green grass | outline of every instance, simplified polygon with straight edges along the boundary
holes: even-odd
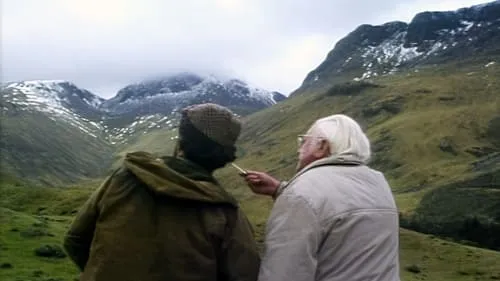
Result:
[[[36,196],[31,197],[30,204],[22,208],[23,212],[14,211],[6,208],[0,208],[0,263],[10,263],[14,267],[10,269],[0,269],[0,280],[10,281],[21,280],[47,280],[51,278],[59,278],[63,280],[73,280],[77,275],[77,269],[67,258],[59,259],[35,257],[34,250],[42,245],[51,244],[61,245],[63,235],[72,219],[71,215],[63,216],[56,215],[62,210],[72,210],[73,206],[67,204],[60,198],[72,199],[80,205],[91,192],[91,188],[84,188],[82,194],[77,194],[73,189],[62,189],[58,190],[59,197],[49,196],[42,197]],[[400,263],[402,280],[428,280],[443,281],[488,280],[492,277],[500,277],[500,252],[482,249],[463,245],[437,238],[433,236],[402,229],[400,237]],[[242,207],[254,226],[257,241],[262,249],[266,221],[273,201],[264,196],[245,196],[241,203]],[[20,233],[35,229],[40,229],[54,236],[24,237]],[[52,208],[44,210],[44,215],[37,214],[36,205],[52,206]],[[26,187],[19,187],[18,193],[27,198],[31,190]],[[416,266],[422,271],[417,274],[407,270],[411,266]],[[37,271],[43,271],[42,277],[34,277]],[[8,201],[4,199],[2,206]],[[9,204],[13,207],[18,204]]]
[[[13,268],[0,268],[0,280],[6,281],[29,280],[48,280],[51,278],[58,280],[75,280],[78,276],[78,272],[76,267],[72,265],[68,258],[59,259],[53,258],[39,257],[35,255],[35,249],[44,245],[61,245],[62,237],[70,221],[70,217],[44,216],[36,216],[14,211],[4,208],[0,208],[0,265],[5,264],[10,264]],[[46,235],[31,237],[23,233],[32,231],[34,229],[42,230]]]
[[[85,181],[77,185],[62,187],[34,187],[19,181],[11,180],[0,183],[0,238],[0,264],[10,264],[13,268],[0,268],[0,280],[4,281],[33,280],[78,280],[78,270],[67,257],[61,259],[41,257],[36,256],[34,250],[44,245],[57,245],[62,248],[63,235],[68,228],[73,216],[88,198],[92,191],[99,186],[100,180]]]
[[[466,246],[437,238],[431,235],[426,235],[411,231],[402,229],[400,233],[400,242],[401,246],[400,257],[401,278],[406,281],[419,280],[426,280],[447,281],[458,280],[462,281],[469,280],[493,280],[492,277],[500,278],[500,253],[498,252]],[[407,271],[412,266],[416,266],[422,271],[418,274]]]
[[[473,156],[466,153],[464,149],[474,146],[488,146],[493,141],[483,137],[489,120],[499,113],[500,103],[497,92],[500,87],[499,81],[491,77],[487,81],[467,76],[462,73],[438,77],[432,72],[413,74],[407,76],[382,78],[375,82],[383,88],[367,89],[361,95],[343,96],[328,96],[321,93],[310,93],[250,116],[243,137],[243,145],[249,154],[265,151],[264,158],[250,159],[258,169],[263,166],[268,169],[276,165],[276,161],[271,161],[279,155],[289,156],[295,154],[295,135],[305,131],[316,118],[337,113],[345,113],[354,117],[364,125],[372,142],[377,143],[382,133],[386,132],[394,139],[387,151],[376,154],[387,156],[390,161],[401,162],[402,166],[396,169],[389,169],[382,164],[377,167],[386,172],[391,179],[395,188],[404,188],[410,185],[416,185],[425,180],[431,183],[438,183],[452,179],[466,168],[467,163],[474,160]],[[385,112],[373,117],[364,115],[362,111],[386,100],[390,100],[401,96],[402,109],[401,113],[392,115]],[[440,140],[446,137],[451,137],[457,150],[458,156],[449,155],[439,149]],[[444,95],[453,95],[457,100],[449,102],[443,102],[438,99]],[[430,93],[418,93],[424,86]],[[275,145],[263,144],[266,139],[271,144],[274,140]],[[285,114],[277,116],[282,109]]]
[[[67,215],[74,214],[87,198],[91,191],[99,185],[99,181],[97,180],[70,187],[34,187],[17,183],[13,184],[9,183],[1,183],[0,186],[0,207],[3,207],[20,212],[41,215]]]

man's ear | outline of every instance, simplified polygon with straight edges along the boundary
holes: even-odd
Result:
[[[173,157],[177,158],[178,157],[183,157],[183,152],[180,148],[179,140],[177,140],[175,145],[173,153]]]
[[[316,158],[322,158],[330,156],[330,145],[328,141],[324,139],[322,139],[317,143],[317,147],[313,153]]]

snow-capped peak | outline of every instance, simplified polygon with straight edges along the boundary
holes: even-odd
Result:
[[[203,81],[200,85],[218,84],[223,86],[233,95],[239,95],[243,94],[236,88],[247,89],[249,93],[245,93],[252,99],[259,100],[264,103],[271,105],[276,104],[277,102],[274,97],[275,92],[272,92],[250,84],[242,80],[218,75],[210,74],[212,75],[205,76]]]
[[[365,24],[360,26],[337,43],[324,62],[308,74],[303,83],[304,87],[320,84],[324,81],[318,77],[340,77],[344,75],[349,78],[357,81],[384,75],[390,75],[399,71],[426,65],[438,64],[451,61],[465,57],[485,57],[496,56],[500,37],[500,0],[451,11],[438,11],[417,13],[410,23],[394,22],[374,26]]]
[[[272,92],[259,88],[250,86],[245,82],[239,79],[230,78],[219,75],[212,74],[202,75],[190,73],[181,73],[171,76],[148,80],[138,83],[130,85],[120,90],[116,96],[104,102],[101,108],[111,114],[132,114],[140,112],[140,114],[154,114],[159,113],[166,114],[170,114],[185,106],[197,103],[210,102],[219,104],[225,106],[241,109],[246,108],[245,111],[249,112],[271,106],[286,97],[276,92]]]
[[[5,96],[11,94],[11,102],[18,105],[31,106],[41,111],[43,111],[65,116],[71,112],[63,105],[60,93],[63,89],[59,84],[65,81],[57,80],[34,80],[32,81],[15,82],[6,85],[3,89],[11,91],[3,91]]]
[[[78,98],[93,108],[97,109],[104,100],[86,90],[80,88],[71,82],[63,80],[32,80],[28,81],[14,82],[5,84],[2,88],[5,89],[9,89],[18,90],[22,92],[30,92],[32,97],[38,96],[39,99],[49,99],[45,101],[54,104],[61,104],[69,101],[70,96]]]
[[[76,127],[90,135],[95,136],[94,131],[100,129],[100,125],[95,122],[87,119],[96,112],[98,107],[103,100],[86,90],[79,88],[71,82],[60,80],[32,80],[30,81],[14,82],[5,84],[1,89],[2,100],[5,101],[4,106],[2,110],[9,111],[9,107],[4,107],[10,105],[12,110],[39,112],[46,114],[54,121],[63,121]]]
[[[156,129],[174,127],[179,117],[179,109],[192,104],[210,102],[226,106],[239,115],[247,114],[268,107],[285,98],[280,98],[280,93],[267,91],[257,87],[253,87],[238,79],[222,79],[214,75],[206,76],[200,76],[193,74],[184,74],[163,79],[146,81],[128,86],[119,91],[114,98],[107,100],[100,98],[88,91],[80,88],[70,82],[62,80],[37,80],[7,83],[0,88],[2,98],[1,109],[3,114],[18,114],[23,111],[38,115],[40,112],[55,122],[64,122],[93,137],[104,136],[111,143],[122,143],[127,136],[139,133],[143,134]]]

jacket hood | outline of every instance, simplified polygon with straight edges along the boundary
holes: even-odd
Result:
[[[224,190],[208,171],[194,163],[182,158],[177,158],[168,156],[159,158],[149,153],[143,151],[139,152],[128,153],[125,157],[124,166],[142,182],[155,193],[177,198],[204,202],[213,203],[225,203],[237,206],[237,202],[234,197]]]

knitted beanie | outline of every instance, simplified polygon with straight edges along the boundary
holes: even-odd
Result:
[[[223,146],[233,146],[238,138],[241,131],[241,123],[234,115],[232,111],[225,107],[211,103],[205,103],[203,104],[199,104],[188,106],[182,110],[182,118],[187,118],[194,127],[210,139]]]

